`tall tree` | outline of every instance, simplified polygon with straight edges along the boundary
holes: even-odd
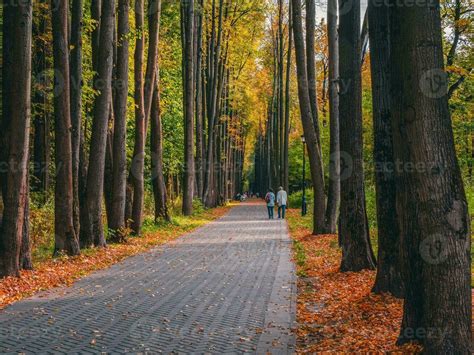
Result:
[[[303,30],[302,19],[301,0],[292,0],[292,2],[295,50],[297,71],[298,91],[300,106],[301,117],[306,144],[309,154],[309,159],[311,174],[314,190],[313,234],[320,234],[324,232],[325,201],[324,188],[324,180],[322,172],[321,157],[317,134],[314,127],[313,116],[310,94],[308,88],[310,84],[308,81],[308,69],[305,52]]]
[[[45,89],[49,86],[47,72],[49,66],[47,58],[50,51],[49,46],[45,42],[43,36],[48,30],[48,25],[51,18],[49,15],[49,7],[46,0],[39,0],[38,5],[39,15],[37,20],[33,22],[33,45],[32,66],[34,82],[32,96],[32,114],[34,122],[33,155],[32,153],[33,164],[33,168],[31,180],[32,190],[36,192],[40,192],[43,196],[43,203],[46,199],[46,195],[50,185],[50,176],[49,172],[50,164],[50,151],[51,147],[50,140],[50,121],[48,103],[48,96]]]
[[[400,336],[400,344],[415,339],[423,343],[425,352],[435,354],[452,353],[467,354],[472,352],[472,341],[471,244],[470,221],[464,188],[456,156],[448,102],[447,76],[444,69],[439,2],[425,3],[418,6],[399,5],[390,7],[391,77],[398,80],[391,80],[392,118],[394,153],[397,169],[397,210],[400,230],[405,292],[404,313]],[[425,333],[409,332],[413,330],[424,329]]]
[[[85,239],[90,243],[103,248],[106,244],[102,220],[102,202],[104,187],[104,172],[107,137],[111,92],[112,67],[113,59],[113,36],[115,20],[115,0],[103,0],[100,28],[100,39],[97,81],[101,83],[100,92],[95,102],[91,141],[86,195],[87,217],[85,222],[82,228],[85,229]]]
[[[142,91],[137,94],[137,100],[143,101],[143,108],[143,112],[139,112],[139,119],[143,113],[143,122],[138,123],[139,130],[136,134],[136,149],[134,153],[134,165],[133,169],[134,179],[134,186],[132,212],[131,216],[132,220],[131,226],[132,230],[135,234],[140,234],[143,220],[144,184],[144,173],[145,153],[146,139],[153,95],[156,72],[158,51],[159,31],[159,25],[161,10],[161,0],[149,0],[148,7],[148,15],[149,37],[148,53],[146,70],[144,79],[139,79],[136,85],[142,87]],[[143,67],[143,54],[136,53],[136,63],[141,62],[140,67]],[[136,74],[143,78],[142,69]],[[142,111],[139,106],[136,110]],[[140,46],[136,50],[141,51]],[[143,22],[143,17],[139,22]]]
[[[183,8],[184,26],[183,30],[184,44],[183,52],[184,62],[184,71],[183,75],[185,94],[184,93],[185,102],[184,100],[185,139],[184,143],[185,147],[184,181],[183,198],[183,215],[191,215],[193,210],[194,184],[194,107],[195,100],[194,69],[194,56],[193,52],[194,42],[193,38],[194,34],[194,0],[182,0],[181,5]]]
[[[73,219],[76,236],[80,236],[80,214],[79,183],[81,163],[80,159],[81,155],[81,138],[83,134],[82,129],[82,37],[83,15],[83,0],[73,0],[71,12],[71,24],[70,79],[70,87],[71,123],[72,127],[71,138],[72,160],[73,196]]]
[[[3,73],[2,88],[2,119],[0,123],[0,160],[3,166],[10,167],[0,174],[2,189],[2,196],[4,208],[0,228],[0,277],[7,276],[19,276],[21,245],[25,220],[25,210],[27,195],[27,173],[30,123],[31,113],[31,59],[32,37],[32,2],[15,0],[3,4],[3,61],[2,69]]]
[[[129,8],[130,4],[129,0],[119,0],[118,4],[117,47],[117,58],[115,83],[114,108],[113,167],[111,213],[108,221],[109,225],[109,229],[113,231],[113,239],[120,240],[124,237],[122,233],[125,226],[126,183],[127,172],[126,141],[127,105],[128,96],[129,52],[129,36],[130,32],[129,21]]]
[[[211,37],[208,46],[208,79],[207,77],[208,89],[206,95],[208,100],[207,109],[208,116],[207,143],[205,167],[204,186],[204,202],[207,207],[212,207],[214,204],[214,153],[214,139],[215,127],[217,119],[217,104],[218,94],[219,72],[219,66],[221,55],[223,24],[224,0],[219,0],[219,11],[217,25],[215,20],[216,10],[216,0],[212,0],[211,27]]]
[[[390,84],[389,9],[386,4],[378,4],[374,0],[370,0],[368,6],[368,14],[371,60],[374,133],[374,158],[376,185],[376,193],[378,236],[378,244],[377,275],[373,291],[379,293],[389,292],[398,297],[403,297],[403,285],[401,276],[399,232],[396,209],[396,187],[394,165],[390,99]]]
[[[68,4],[60,0],[52,0],[51,5],[52,11],[53,45],[55,77],[54,86],[55,144],[56,181],[55,186],[55,246],[54,250],[55,254],[65,252],[69,255],[79,255],[79,245],[74,227],[73,216],[73,189],[72,166],[71,127],[70,80],[68,33]]]
[[[278,173],[279,185],[284,186],[284,139],[285,135],[284,128],[284,122],[285,114],[284,109],[285,105],[284,98],[284,52],[285,48],[284,41],[283,18],[283,0],[279,0],[278,7],[278,46],[278,134],[279,140],[278,145],[279,149],[278,154],[278,166],[279,170]]]
[[[144,183],[143,179],[145,146],[146,122],[145,117],[144,84],[144,72],[143,74],[145,41],[144,30],[144,0],[135,0],[135,24],[137,31],[134,56],[134,91],[135,113],[135,124],[134,147],[132,163],[129,177],[130,185],[127,189],[127,201],[125,214],[127,222],[131,221],[132,229],[138,229],[141,224],[141,215],[135,215],[142,210],[142,200],[144,192]]]
[[[202,65],[203,55],[202,51],[203,39],[203,22],[204,0],[199,0],[199,6],[195,12],[194,48],[195,64],[195,69],[194,73],[195,77],[196,93],[195,111],[196,147],[196,156],[195,163],[197,196],[202,199],[203,195],[204,164],[203,163],[204,147],[203,142],[204,138],[203,133],[204,113],[203,106],[203,74]]]
[[[285,105],[284,128],[284,135],[283,158],[283,185],[286,191],[289,191],[289,146],[290,116],[291,86],[292,60],[293,34],[292,11],[292,6],[290,1],[288,11],[289,15],[288,34],[288,43],[287,56],[286,71],[285,94]]]
[[[345,153],[341,163],[341,198],[339,231],[342,250],[341,271],[359,271],[363,269],[375,269],[375,259],[370,242],[366,209],[364,184],[362,122],[362,100],[360,55],[361,51],[360,36],[360,0],[351,1],[350,5],[346,3],[351,0],[341,0],[339,6],[340,10],[350,6],[348,11],[340,11],[340,18],[339,32],[340,36],[339,59],[340,83],[343,88],[340,92],[340,150]]]
[[[337,10],[338,7],[337,0],[328,0],[327,19],[328,52],[329,100],[330,130],[330,148],[329,177],[328,194],[326,211],[325,228],[327,233],[335,234],[340,200],[340,165],[339,132],[339,95],[338,91],[339,69],[339,50],[338,27],[337,23],[338,19]]]

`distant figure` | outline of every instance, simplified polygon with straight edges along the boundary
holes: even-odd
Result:
[[[278,192],[277,195],[278,212],[278,216],[279,220],[280,218],[285,219],[286,214],[287,200],[287,192],[282,188],[284,187],[280,187]]]
[[[265,197],[265,200],[267,204],[269,219],[274,219],[274,213],[275,199],[275,195],[272,189],[269,189],[269,190]]]

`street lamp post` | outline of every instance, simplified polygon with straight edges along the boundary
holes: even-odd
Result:
[[[301,138],[303,145],[303,169],[302,184],[303,188],[302,203],[302,216],[305,216],[307,213],[306,189],[306,153],[305,155],[306,149],[306,143],[304,135]]]

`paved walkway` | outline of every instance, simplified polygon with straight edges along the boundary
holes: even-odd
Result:
[[[0,313],[0,353],[190,353],[267,353],[284,354],[293,352],[295,340],[291,330],[295,315],[295,275],[290,253],[290,242],[285,221],[267,221],[265,206],[253,204],[244,204],[235,208],[226,216],[170,244],[124,261],[108,269],[94,274],[76,283],[73,287],[55,290],[15,304]]]

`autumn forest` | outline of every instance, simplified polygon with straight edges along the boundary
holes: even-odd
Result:
[[[7,313],[41,291],[53,292],[53,299],[63,302],[55,287],[76,287],[76,281],[92,283],[96,271],[110,273],[111,283],[100,286],[115,301],[114,282],[123,282],[120,298],[134,293],[138,285],[126,284],[112,270],[159,248],[166,248],[152,262],[157,283],[164,287],[166,275],[174,275],[176,291],[168,292],[175,307],[164,319],[168,327],[156,327],[149,312],[150,328],[134,339],[137,321],[130,329],[132,348],[104,338],[106,330],[93,321],[93,336],[74,340],[70,349],[62,336],[40,335],[58,346],[50,349],[0,328],[0,352],[88,351],[97,352],[210,352],[294,353],[387,351],[472,354],[472,218],[474,203],[474,51],[474,10],[467,0],[407,1],[301,0],[4,0],[0,9],[1,40],[0,191],[0,310],[0,324],[15,324]],[[266,309],[255,327],[235,325],[220,335],[218,321],[232,322],[230,305],[238,294],[247,300],[238,313],[241,321]],[[194,308],[187,296],[207,284],[212,292]],[[208,326],[203,305],[221,292]],[[267,208],[274,208],[268,194],[274,194],[279,221],[267,221]],[[175,326],[177,331],[164,344],[150,333],[165,334]],[[145,265],[133,272],[137,279],[152,277]],[[286,295],[275,298],[258,275]],[[164,262],[173,256],[181,267],[169,272]],[[181,325],[176,314],[187,314],[197,323]],[[188,285],[187,266],[202,258],[189,272],[197,281]],[[148,312],[167,308],[151,299]],[[152,291],[142,284],[142,303]],[[272,319],[269,304],[280,304]],[[212,279],[230,276],[211,288]],[[245,287],[247,272],[256,277]],[[363,332],[374,327],[374,340]],[[210,261],[210,272],[199,272]],[[271,324],[283,332],[276,336]]]

